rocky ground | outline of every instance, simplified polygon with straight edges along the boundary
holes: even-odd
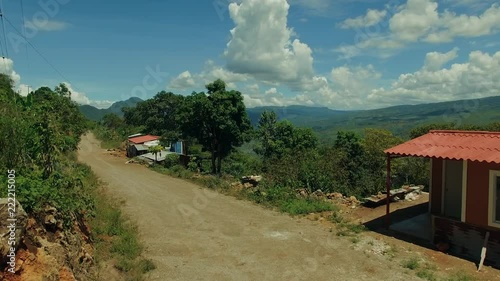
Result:
[[[16,261],[15,274],[11,274],[6,267],[0,275],[0,280],[13,281],[17,281],[60,280],[64,281],[75,280],[89,280],[89,278],[96,270],[93,266],[93,248],[89,240],[89,230],[86,222],[75,218],[75,223],[70,230],[63,230],[62,220],[59,219],[59,215],[57,209],[47,206],[38,221],[44,221],[40,224],[34,217],[28,217],[20,212],[19,216],[26,216],[27,220],[23,223],[18,222],[20,240],[16,256]]]

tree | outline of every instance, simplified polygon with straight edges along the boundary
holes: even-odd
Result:
[[[205,150],[210,151],[211,155],[212,174],[221,174],[221,165],[222,159],[226,157],[233,148],[242,144],[246,138],[247,134],[251,129],[251,125],[246,110],[241,92],[235,91],[226,91],[226,83],[219,79],[206,85],[207,93],[194,93],[186,99],[183,118],[183,130],[185,135],[195,137]]]
[[[318,141],[312,130],[309,128],[297,128],[292,123],[287,120],[279,121],[278,123],[276,113],[272,111],[263,111],[259,120],[257,135],[258,137],[259,145],[255,150],[255,152],[263,156],[266,161],[273,158],[281,158],[286,153],[293,151],[315,149],[317,145]]]
[[[161,157],[161,150],[162,152],[164,148],[160,145],[156,145],[154,146],[149,147],[148,151],[151,153],[153,153],[155,156],[155,164],[157,161],[157,156],[159,152]]]
[[[364,140],[363,138],[362,143],[364,151],[364,160],[363,162],[365,167],[367,179],[364,183],[366,192],[372,194],[374,194],[384,189],[386,178],[386,164],[387,158],[384,152],[387,149],[397,145],[403,143],[402,139],[394,136],[390,131],[382,129],[373,129],[369,128],[365,130]],[[398,162],[394,161],[392,165],[393,169],[397,171]]]
[[[144,130],[149,134],[163,136],[170,141],[177,141],[180,135],[180,124],[182,120],[180,118],[180,112],[183,107],[184,97],[180,95],[176,95],[170,92],[161,91],[151,99],[139,103],[133,108],[125,108],[122,110],[124,113],[124,119],[126,124],[136,126],[144,126]]]
[[[115,130],[123,126],[124,122],[122,118],[120,118],[117,114],[113,113],[106,113],[108,114],[104,115],[100,122],[101,124],[110,129]]]
[[[340,181],[343,186],[343,189],[351,189],[360,188],[361,180],[365,172],[363,163],[364,153],[361,138],[356,134],[352,132],[348,132],[338,131],[334,146],[338,153],[337,157],[341,166],[338,168],[345,171],[345,178],[341,179]]]
[[[85,132],[87,123],[85,118],[80,112],[76,103],[70,100],[71,93],[63,85],[55,89],[60,92],[53,91],[47,87],[41,87],[27,96],[26,109],[30,113],[30,117],[33,118],[32,123],[33,136],[28,142],[31,152],[31,156],[37,163],[43,167],[43,173],[46,178],[50,176],[54,168],[55,163],[60,154],[75,150],[80,140],[81,135]]]

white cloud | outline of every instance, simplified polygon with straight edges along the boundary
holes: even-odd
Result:
[[[71,100],[72,100],[81,105],[91,105],[98,108],[107,108],[113,104],[113,101],[105,100],[91,100],[87,97],[85,93],[77,91],[73,88],[71,84],[67,82],[63,82],[71,93]]]
[[[435,71],[439,69],[445,64],[450,61],[458,57],[458,48],[455,48],[446,53],[432,52],[426,54],[426,56],[424,65],[424,69],[430,71]]]
[[[171,80],[168,86],[169,88],[176,89],[186,89],[193,88],[196,84],[193,77],[189,71],[184,71],[175,78]]]
[[[369,9],[366,14],[367,15],[357,17],[355,18],[349,18],[342,22],[339,26],[344,29],[355,28],[369,27],[374,25],[377,24],[384,19],[387,14],[387,10],[379,10]]]
[[[26,97],[30,92],[34,90],[33,88],[28,85],[24,84],[20,84],[17,88],[17,92],[22,96]]]
[[[500,29],[500,4],[496,3],[481,11],[477,11],[477,15],[460,14],[447,10],[440,13],[438,9],[438,2],[431,0],[408,0],[405,4],[397,8],[389,21],[388,29],[384,28],[386,24],[380,24],[373,30],[356,28],[355,43],[351,45],[344,45],[337,47],[334,51],[340,54],[341,58],[346,59],[362,55],[372,55],[380,57],[387,57],[392,55],[399,49],[411,43],[418,42],[437,43],[450,42],[460,37],[471,38],[496,34]],[[360,27],[369,23],[366,19],[366,15],[341,23],[341,27],[355,26]],[[474,0],[466,1],[460,5],[468,4],[472,5],[480,2]]]
[[[229,7],[230,15],[236,25],[231,31],[231,39],[224,53],[226,60],[227,69],[233,72],[250,75],[259,80],[267,81],[292,82],[300,80],[306,77],[312,77],[314,73],[313,66],[312,50],[308,46],[297,39],[292,40],[293,30],[287,26],[287,18],[289,6],[286,0],[248,0],[240,4],[232,3]]]
[[[458,15],[450,11],[445,11],[441,16],[439,24],[436,31],[428,35],[425,40],[432,43],[450,42],[456,37],[477,37],[491,34],[497,32],[500,28],[500,6],[497,3],[486,10],[483,14],[478,16],[474,15]]]
[[[468,62],[452,64],[449,68],[436,69],[436,67],[441,62],[453,57],[454,49],[448,53],[437,55],[427,55],[426,64],[422,69],[413,73],[403,74],[387,90],[383,88],[374,89],[368,97],[369,101],[375,104],[384,105],[391,105],[405,103],[417,103],[446,101],[462,99],[478,98],[497,95],[500,87],[500,51],[492,55],[478,51],[474,51],[470,53]],[[435,57],[440,62],[429,68],[427,62],[429,57]]]
[[[14,70],[14,61],[8,58],[0,58],[0,73],[2,73],[10,76],[15,85],[16,85],[20,82],[21,78],[19,74]]]
[[[439,16],[437,10],[438,4],[431,0],[408,0],[404,8],[393,16],[390,20],[390,29],[395,36],[400,40],[413,42],[415,41],[427,33],[439,20]]]
[[[69,24],[65,22],[52,20],[38,21],[34,20],[30,22],[29,20],[25,22],[25,27],[28,29],[32,29],[42,31],[58,31],[63,30],[69,27]]]
[[[188,71],[184,71],[175,78],[171,80],[167,87],[168,88],[180,90],[186,90],[191,91],[200,89],[205,87],[205,85],[218,79],[222,79],[226,83],[229,88],[236,88],[236,82],[240,82],[249,80],[248,76],[244,74],[236,73],[229,71],[223,67],[215,64],[212,60],[208,60],[205,64],[204,69],[200,73],[196,74],[192,74]]]

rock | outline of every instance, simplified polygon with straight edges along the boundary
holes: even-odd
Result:
[[[323,192],[319,189],[314,192],[313,193],[316,197],[321,198],[325,196]]]
[[[299,189],[298,191],[298,195],[303,198],[307,198],[308,197],[308,193],[306,189]]]
[[[341,198],[344,196],[340,193],[336,192],[334,194],[333,192],[333,197],[336,198]]]
[[[44,208],[45,212],[45,213],[55,215],[57,211],[58,210],[54,207],[52,206],[48,206]]]
[[[15,212],[11,213],[10,212],[12,208],[8,203],[12,204],[8,198],[0,198],[0,210],[2,210],[0,213],[0,260],[6,261],[7,257],[10,252],[11,248],[17,249],[25,233],[27,224],[28,217],[26,213],[18,201],[15,202]],[[9,239],[13,239],[11,241],[15,241],[14,247],[9,244]]]
[[[348,200],[348,202],[349,200],[351,204],[360,204],[360,201],[354,196],[350,196]]]
[[[249,183],[253,185],[253,186],[257,186],[262,179],[262,176],[257,176],[251,175],[253,176],[244,176],[241,178],[241,182],[245,184],[245,183]]]
[[[56,226],[57,222],[56,217],[55,219],[54,215],[46,215],[44,221],[43,219],[43,223],[47,226],[52,227],[52,226]]]

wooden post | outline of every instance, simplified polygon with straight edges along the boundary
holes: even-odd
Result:
[[[387,166],[386,185],[386,226],[388,230],[390,226],[390,201],[391,177],[391,158],[390,154],[387,154]]]
[[[481,257],[480,262],[478,268],[478,272],[480,271],[482,267],[486,256],[487,246],[489,238],[490,233],[489,230],[486,234],[483,246],[481,253]]]

